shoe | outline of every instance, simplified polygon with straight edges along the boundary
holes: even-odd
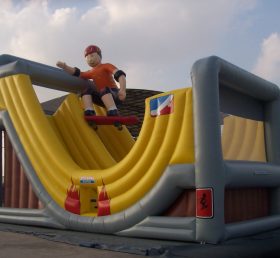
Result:
[[[115,110],[111,110],[107,111],[107,116],[119,116],[119,113],[117,109],[113,109]]]
[[[95,116],[96,114],[94,110],[85,110],[84,112],[84,116]]]

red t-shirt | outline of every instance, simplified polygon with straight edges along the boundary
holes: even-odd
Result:
[[[115,81],[113,78],[113,72],[117,70],[117,69],[114,65],[107,63],[105,64],[100,64],[88,71],[80,73],[80,77],[84,78],[85,79],[92,79],[94,82],[96,86],[99,91],[105,88],[106,87],[113,88],[117,88],[117,86]]]

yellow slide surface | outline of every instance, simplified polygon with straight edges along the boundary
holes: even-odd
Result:
[[[139,137],[136,142],[125,127],[121,132],[113,126],[99,126],[96,131],[91,128],[84,119],[83,112],[79,98],[75,94],[70,94],[53,116],[46,116],[43,111],[32,86],[29,76],[18,74],[0,79],[0,106],[2,110],[7,110],[20,140],[29,159],[38,177],[49,194],[60,207],[65,208],[67,198],[79,197],[79,209],[76,213],[86,216],[92,216],[113,214],[129,208],[151,190],[162,174],[169,165],[187,163],[194,163],[193,121],[192,102],[192,88],[186,88],[158,95],[146,100],[146,107],[144,120]],[[151,100],[165,95],[172,95],[174,105],[171,114],[151,116],[150,107]],[[99,214],[104,200],[108,202],[107,213]],[[104,110],[96,106],[97,114],[104,114]]]
[[[230,115],[224,118],[224,125],[222,133],[222,147],[224,159],[231,160],[244,160],[251,161],[266,162],[265,144],[264,133],[264,126],[262,121],[256,121],[235,116]]]

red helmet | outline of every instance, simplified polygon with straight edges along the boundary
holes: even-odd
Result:
[[[95,52],[101,57],[102,57],[101,50],[100,48],[94,45],[91,45],[89,46],[85,49],[84,54],[85,57],[90,54],[92,53],[96,53]]]

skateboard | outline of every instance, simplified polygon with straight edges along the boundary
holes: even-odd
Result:
[[[133,125],[139,122],[139,119],[135,116],[85,116],[85,120],[89,123],[89,125],[93,127],[93,129],[97,130],[98,129],[98,125],[114,125],[118,130],[122,130],[123,129],[123,125]]]

